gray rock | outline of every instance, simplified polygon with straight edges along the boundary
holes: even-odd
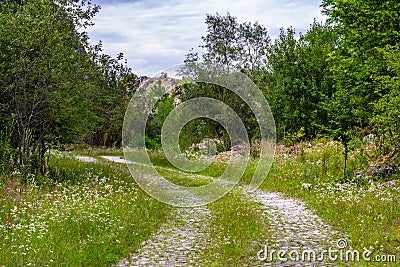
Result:
[[[397,180],[393,180],[385,182],[381,184],[380,183],[380,187],[391,187],[399,183],[400,181],[399,179],[395,179]]]
[[[372,165],[370,166],[365,170],[361,170],[356,172],[354,176],[354,179],[359,180],[365,180],[370,179],[377,180],[383,178],[387,178],[391,176],[397,172],[397,169],[395,165],[391,164],[387,164],[385,165],[380,166],[376,165]]]

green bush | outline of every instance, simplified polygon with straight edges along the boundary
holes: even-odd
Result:
[[[1,130],[0,131],[0,174],[3,174],[13,169],[15,165],[15,161],[17,156],[17,152],[16,150],[12,145],[12,139],[13,127],[7,127],[6,125],[5,129]]]

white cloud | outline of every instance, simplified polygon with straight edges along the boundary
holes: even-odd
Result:
[[[134,72],[140,75],[152,75],[172,65],[181,63],[190,48],[197,48],[201,43],[201,37],[206,33],[205,15],[218,13],[224,15],[228,12],[237,18],[239,22],[250,21],[257,21],[267,27],[272,37],[277,36],[281,27],[294,26],[298,32],[304,32],[314,18],[322,20],[319,7],[320,1],[316,0],[279,1],[271,0],[218,0],[191,1],[187,0],[166,0],[162,1],[146,0],[130,2],[126,1],[120,1],[115,5],[102,0],[102,9],[95,19],[96,25],[88,30],[89,34],[94,43],[102,39],[105,52],[113,56],[120,52],[124,53]]]

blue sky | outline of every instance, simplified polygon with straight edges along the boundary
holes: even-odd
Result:
[[[95,18],[95,26],[87,29],[93,43],[102,40],[104,52],[115,57],[119,52],[123,52],[135,74],[151,76],[173,65],[181,63],[188,52],[193,47],[196,51],[201,43],[201,37],[206,34],[205,15],[218,13],[224,15],[228,12],[237,18],[239,22],[250,21],[257,21],[267,27],[272,38],[277,36],[281,27],[293,26],[297,32],[305,32],[315,17],[318,21],[325,20],[320,12],[320,0],[230,0],[203,0],[199,1],[181,0],[93,0],[95,4],[100,4],[102,8]]]

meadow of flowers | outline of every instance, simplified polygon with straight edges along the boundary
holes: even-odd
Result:
[[[64,153],[52,151],[47,176],[24,176],[17,171],[0,179],[0,265],[13,266],[110,266],[136,249],[169,218],[171,207],[161,203],[145,194],[137,185],[124,166],[108,162],[88,163],[80,162]],[[373,149],[358,150],[351,153],[348,164],[349,174],[345,179],[342,174],[343,148],[337,142],[322,142],[314,144],[300,144],[295,149],[280,147],[271,170],[261,188],[270,191],[277,191],[301,199],[327,223],[349,236],[349,246],[360,251],[365,247],[379,254],[396,255],[400,260],[400,183],[384,184],[388,180],[398,180],[400,175],[396,174],[386,179],[369,178],[360,180],[355,179],[353,174],[369,165]],[[248,257],[239,258],[234,255],[244,255],[254,250],[252,241],[268,237],[268,219],[255,212],[255,206],[232,193],[209,206],[213,214],[211,234],[211,247],[202,257],[213,262],[240,262],[247,265]],[[217,177],[223,172],[225,164],[211,164],[202,174]],[[184,179],[175,172],[163,171],[174,182],[194,183],[192,187],[203,181]],[[171,167],[159,152],[153,152],[150,156],[155,165]],[[249,181],[256,167],[257,159],[252,159],[242,179],[242,183]],[[122,155],[122,150],[100,151],[85,151],[91,156],[105,154]]]
[[[51,169],[58,181],[47,178],[30,176],[27,183],[21,183],[20,175],[17,171],[8,177],[3,177],[0,187],[0,203],[2,210],[0,217],[0,265],[13,266],[107,266],[128,255],[131,250],[137,248],[150,234],[156,230],[169,214],[169,207],[149,197],[140,190],[128,173],[123,170],[100,164],[82,163],[68,157],[55,156],[51,161]]]
[[[330,141],[313,144],[301,144],[295,154],[286,149],[278,150],[274,164],[263,185],[263,189],[274,191],[280,191],[288,195],[302,199],[312,209],[327,222],[344,233],[349,235],[349,242],[352,247],[362,250],[365,246],[376,253],[394,255],[400,260],[400,185],[398,173],[384,179],[377,177],[368,177],[364,179],[357,179],[354,175],[357,171],[364,169],[378,159],[373,156],[374,148],[368,147],[351,152],[348,164],[348,177],[344,178],[342,173],[343,159],[342,146],[338,143]],[[394,182],[390,184],[384,183],[389,180]],[[377,263],[371,263],[373,267]]]

